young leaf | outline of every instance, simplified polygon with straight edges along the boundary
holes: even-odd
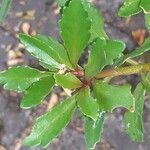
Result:
[[[51,75],[51,73],[41,72],[35,69],[29,67],[25,67],[19,66],[21,67],[14,67],[10,68],[6,71],[0,73],[0,84],[4,84],[4,88],[15,91],[17,91],[21,92],[25,90],[33,83],[39,81],[39,79],[44,78],[42,77],[46,77],[50,75]]]
[[[150,1],[148,0],[141,0],[140,7],[143,9],[144,13],[147,13],[145,14],[150,13]]]
[[[4,20],[9,10],[12,0],[3,0],[0,8],[0,22]]]
[[[53,45],[48,45],[47,42],[44,41],[39,39],[39,38],[34,37],[36,36],[31,36],[24,34],[20,33],[22,34],[19,34],[19,38],[29,52],[38,59],[39,59],[39,61],[51,66],[54,68],[58,68],[58,69],[62,66],[58,63],[59,61],[59,57],[56,50],[54,49]]]
[[[56,74],[54,75],[55,81],[57,84],[65,88],[72,89],[78,88],[81,87],[82,84],[80,80],[72,74],[70,73],[66,73],[68,74]]]
[[[113,60],[117,58],[122,52],[125,48],[125,44],[124,43],[119,41],[111,40],[102,39],[98,38],[95,43],[94,43],[91,51],[89,57],[88,63],[85,67],[85,73],[86,79],[89,79],[96,75],[99,72],[107,65],[109,65],[113,64]]]
[[[62,39],[64,40],[65,47],[67,48],[69,57],[72,64],[76,69],[77,65],[77,64],[80,57],[84,49],[87,45],[90,37],[90,33],[89,32],[91,25],[90,21],[88,19],[88,15],[86,11],[84,9],[81,0],[72,0],[67,8],[64,9],[64,12],[62,18],[60,22],[61,32]]]
[[[38,118],[36,123],[33,128],[32,133],[25,139],[24,144],[28,146],[36,146],[40,145],[45,148],[54,138],[58,136],[63,129],[67,126],[75,110],[76,106],[76,101],[74,97],[70,97],[54,108],[49,112],[42,116]]]
[[[102,112],[99,115],[99,116],[96,121],[95,121],[90,118],[86,117],[85,122],[85,138],[87,145],[89,149],[94,149],[96,145],[100,140],[101,138],[104,125],[104,114],[106,113]]]
[[[132,96],[130,89],[131,91],[131,86],[129,85],[120,86],[114,85],[110,85],[102,81],[96,81],[93,88],[94,88],[94,94],[99,104],[100,110],[108,112],[112,112],[115,108],[119,107],[123,107],[129,110],[129,111],[133,111],[134,109],[134,99],[133,94]]]
[[[144,136],[143,119],[142,119],[144,103],[144,99],[145,91],[141,83],[139,84],[138,84],[135,91],[134,90],[135,104],[135,111],[133,112],[126,112],[124,118],[125,127],[127,131],[127,132],[133,141],[143,141]]]
[[[147,38],[142,46],[138,48],[130,53],[126,55],[124,55],[120,58],[117,60],[116,61],[114,64],[114,66],[120,66],[121,65],[128,59],[137,57],[143,54],[143,53],[148,51],[149,49],[150,51],[150,38]]]
[[[90,91],[89,87],[84,87],[86,88],[82,88],[78,93],[76,96],[77,104],[80,109],[82,113],[88,117],[89,117],[94,120],[96,120],[98,116],[99,106],[96,100],[90,95]]]
[[[56,52],[58,56],[55,57],[57,58],[53,58],[59,62],[59,63],[64,64],[71,69],[73,69],[71,64],[66,50],[63,46],[64,45],[62,45],[58,42],[49,36],[39,35],[35,35],[37,36],[33,36],[38,39],[39,39],[39,40],[44,42],[48,45],[51,46],[52,49]]]
[[[145,15],[145,20],[146,26],[148,29],[149,31],[150,29],[150,13],[146,14]]]
[[[98,12],[96,8],[90,4],[91,3],[87,1],[89,0],[82,0],[83,2],[84,7],[88,14],[88,16],[91,21],[91,27],[90,34],[91,32],[91,37],[90,41],[92,41],[97,38],[99,37],[100,38],[108,38],[107,34],[105,33],[104,26],[104,22],[101,12]]]
[[[136,14],[142,11],[143,10],[139,7],[140,5],[141,0],[125,0],[124,5],[120,8],[119,12],[119,16],[124,17],[131,16]]]
[[[33,107],[34,107],[40,104],[43,100],[50,92],[54,84],[55,83],[52,75],[50,76],[49,76],[42,78],[38,81],[34,83],[26,90],[24,98],[23,98],[21,103],[21,107],[27,109]]]

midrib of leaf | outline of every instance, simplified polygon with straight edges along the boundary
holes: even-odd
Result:
[[[42,130],[37,136],[37,140],[40,136],[42,138],[45,134],[46,133],[50,132],[49,129],[51,126],[51,124],[54,124],[56,122],[60,119],[59,116],[61,115],[55,115],[57,116],[53,117],[55,119],[52,119],[52,120],[49,125],[48,122],[50,121],[47,121],[48,126],[45,126],[44,129],[45,130]],[[73,104],[76,105],[73,103],[76,103],[75,97],[73,100],[72,98],[72,101],[68,106],[67,108],[69,109],[65,109],[66,107],[63,109],[62,115],[66,113],[65,112],[69,110]],[[44,116],[42,116],[37,119],[37,123],[39,123],[39,119],[40,119]],[[42,140],[41,139],[37,145],[41,144]],[[52,138],[54,138],[58,136],[57,134],[55,137]],[[71,111],[73,111],[76,109],[74,108],[72,109],[75,109]],[[65,126],[62,130],[66,127],[66,126]],[[49,143],[45,146],[46,147]],[[69,123],[65,124],[67,125]],[[50,141],[51,143],[51,138]],[[60,103],[59,105],[61,105]],[[50,113],[49,111],[48,113]],[[45,132],[42,132],[43,131]]]
[[[44,52],[44,56],[46,57],[48,61],[41,59],[42,58],[38,58],[40,61],[49,65],[54,65],[55,67],[60,69],[60,65],[55,59],[55,58],[59,58],[59,57],[55,51],[54,51],[52,47],[45,42],[44,42],[33,36],[29,36],[29,38],[35,39],[34,40],[39,42],[40,43],[44,44],[45,45],[50,49],[51,49],[52,52],[53,50],[53,56],[50,55],[52,54],[47,51],[49,50],[45,50],[43,51],[37,47],[37,43],[36,46],[38,50],[39,50],[41,54]],[[37,55],[33,53],[35,52],[32,50],[28,51],[32,54],[31,55],[37,58]],[[30,48],[32,45],[32,43],[30,44],[24,44],[27,50],[28,50],[28,46]],[[33,44],[34,46],[35,44],[36,43]],[[38,56],[39,57],[39,53]],[[50,64],[51,63],[53,64]]]

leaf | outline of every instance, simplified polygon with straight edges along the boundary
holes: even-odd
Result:
[[[133,94],[132,96],[130,89],[131,91],[131,86],[127,84],[128,85],[120,86],[114,85],[110,85],[102,81],[96,81],[93,88],[94,89],[94,93],[95,97],[97,100],[99,104],[100,110],[108,112],[112,112],[115,108],[122,107],[123,107],[129,110],[129,111],[133,111],[134,109],[134,99]]]
[[[139,56],[143,54],[143,53],[148,51],[149,49],[150,51],[150,38],[147,38],[142,46],[138,48],[130,53],[126,55],[124,55],[117,60],[116,61],[114,64],[114,66],[118,66],[122,65],[125,61],[131,58],[134,58]]]
[[[3,0],[0,8],[0,22],[4,20],[9,10],[12,0]]]
[[[87,145],[89,149],[94,149],[96,145],[100,140],[102,135],[104,124],[104,112],[101,112],[99,115],[98,119],[95,121],[94,121],[90,118],[86,117],[85,122],[85,138]]]
[[[124,118],[125,127],[127,131],[127,132],[133,141],[140,142],[138,141],[143,141],[144,135],[143,121],[142,117],[143,115],[144,99],[145,91],[141,83],[139,84],[138,84],[135,91],[134,90],[135,104],[135,111],[133,112],[126,112]]]
[[[145,14],[150,13],[150,1],[148,0],[141,0],[140,7],[143,9],[144,13],[147,13]]]
[[[34,107],[40,104],[43,100],[50,92],[51,91],[54,84],[55,83],[52,75],[50,76],[49,76],[42,78],[38,81],[34,83],[26,90],[24,98],[23,98],[21,103],[21,107],[27,109],[33,107]]]
[[[90,33],[89,33],[91,26],[91,24],[89,20],[88,19],[88,15],[86,11],[84,9],[81,0],[72,0],[69,4],[69,6],[64,9],[64,12],[62,18],[60,22],[61,34],[62,38],[64,41],[65,46],[67,49],[70,60],[75,69],[76,67],[77,69],[77,64],[79,59],[81,55],[88,43],[90,37]]]
[[[90,34],[91,32],[91,37],[90,41],[94,41],[93,40],[99,37],[100,38],[108,38],[107,34],[105,33],[104,26],[104,22],[101,12],[97,11],[97,9],[93,6],[91,5],[93,4],[89,4],[91,3],[87,1],[89,0],[82,0],[83,2],[84,7],[88,14],[88,16],[91,21],[91,27]]]
[[[149,31],[150,29],[150,12],[149,14],[145,14],[145,20],[146,26],[148,29]]]
[[[94,120],[96,120],[98,116],[99,106],[96,100],[90,95],[90,91],[89,87],[84,87],[86,88],[82,88],[78,93],[76,96],[77,104],[80,109],[82,113],[88,117],[89,117]]]
[[[65,88],[72,89],[78,88],[81,87],[82,84],[80,80],[72,74],[70,73],[66,73],[68,74],[56,74],[54,75],[55,81],[57,84]]]
[[[64,7],[66,3],[68,0],[56,0],[58,4],[60,7]]]
[[[145,76],[145,74],[141,76],[142,78],[142,83],[147,92],[149,92],[150,94],[150,73],[147,73]]]
[[[58,56],[55,57],[57,58],[53,58],[59,62],[59,63],[64,64],[71,69],[73,69],[71,64],[66,50],[63,46],[64,45],[62,45],[58,42],[49,36],[39,35],[35,35],[37,36],[33,36],[38,39],[39,39],[39,40],[44,42],[48,45],[51,46],[52,49],[56,52]]]
[[[27,89],[31,84],[40,80],[41,78],[46,77],[50,75],[51,75],[51,73],[43,72],[41,72],[35,69],[29,67],[25,67],[19,66],[21,67],[14,67],[10,68],[6,71],[0,73],[0,84],[4,84],[4,88],[15,91],[17,91],[21,92]]]
[[[24,140],[25,145],[30,146],[37,146],[39,145],[45,148],[46,147],[47,147],[49,143],[51,143],[52,140],[59,135],[62,130],[66,127],[71,119],[72,116],[75,110],[76,106],[76,102],[74,97],[71,97],[64,101],[60,104],[53,108],[52,111],[49,112],[42,116],[37,119],[36,123],[33,128],[32,131],[32,133]]]
[[[106,65],[110,65],[113,64],[113,60],[117,58],[122,52],[125,48],[125,44],[124,43],[119,41],[111,40],[102,39],[98,38],[95,43],[94,43],[91,51],[89,55],[89,59],[87,65],[85,67],[85,73],[86,79],[90,79],[91,78],[101,71]]]
[[[54,45],[48,45],[46,41],[40,40],[34,36],[30,36],[25,34],[20,33],[22,34],[19,34],[19,38],[21,41],[25,46],[27,50],[28,51],[34,56],[41,62],[51,66],[54,68],[56,68],[60,69],[61,65],[57,62],[59,62],[59,57],[56,51],[53,46]]]
[[[143,10],[140,8],[140,4],[141,0],[125,0],[124,5],[120,8],[119,12],[119,16],[124,17],[131,16],[137,14]]]

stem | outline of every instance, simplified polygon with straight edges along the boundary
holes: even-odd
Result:
[[[114,69],[105,70],[101,72],[95,76],[95,79],[99,79],[109,77],[113,77],[123,75],[127,75],[139,73],[144,72],[150,72],[150,63],[145,63],[147,64],[143,64],[133,65],[135,66],[122,67]]]

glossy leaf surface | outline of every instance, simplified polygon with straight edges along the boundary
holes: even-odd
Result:
[[[76,96],[77,104],[80,109],[80,110],[84,115],[89,117],[94,120],[96,120],[98,116],[99,106],[96,100],[90,95],[90,91],[89,87],[88,87],[81,89]]]
[[[94,95],[97,100],[99,104],[100,110],[108,112],[112,112],[115,108],[122,107],[123,107],[129,110],[129,111],[133,111],[134,109],[134,99],[133,94],[132,96],[130,89],[131,91],[131,86],[129,85],[120,86],[114,85],[110,85],[102,81],[96,81],[94,85]]]
[[[143,118],[142,120],[143,113],[144,103],[144,101],[145,91],[142,85],[143,84],[138,84],[135,91],[134,90],[135,104],[135,111],[133,112],[126,112],[124,117],[124,121],[127,132],[133,141],[143,141],[144,137]]]
[[[83,84],[81,82],[77,77],[70,73],[66,73],[68,74],[55,74],[54,77],[57,84],[65,88],[72,89],[78,88]]]
[[[54,84],[54,80],[52,75],[50,76],[45,77],[34,83],[26,90],[25,95],[22,100],[21,105],[22,108],[26,108],[26,109],[37,106],[38,105],[39,105],[50,92]]]
[[[27,89],[31,84],[40,80],[41,78],[46,77],[50,75],[51,75],[51,73],[43,72],[38,71],[38,70],[28,67],[23,67],[19,66],[21,67],[15,67],[9,68],[9,69],[5,71],[0,73],[0,84],[4,84],[4,88],[15,91],[17,91],[21,92]]]
[[[77,64],[79,59],[81,55],[88,43],[90,37],[90,33],[89,33],[91,25],[90,21],[89,21],[87,12],[84,9],[81,0],[74,0],[70,2],[68,7],[65,8],[64,11],[62,18],[60,22],[61,34],[62,38],[64,41],[65,46],[68,52],[69,57],[71,62],[75,69],[77,66]]]
[[[94,149],[97,143],[101,141],[100,140],[101,138],[104,125],[104,112],[101,112],[99,115],[99,116],[96,121],[95,121],[90,118],[86,117],[85,120],[85,138],[87,145],[89,149]]]
[[[76,102],[74,97],[70,97],[70,98],[64,101],[60,104],[58,105],[49,112],[42,116],[37,119],[36,123],[33,128],[32,133],[25,139],[24,143],[29,146],[34,146],[41,145],[42,147],[46,147],[53,139],[59,135],[61,131],[65,128],[71,119],[71,118],[76,107]]]
[[[141,0],[125,0],[124,5],[120,8],[119,12],[119,16],[124,17],[131,16],[136,14],[142,11],[141,7],[140,9],[140,4]]]
[[[110,65],[113,64],[113,60],[117,58],[122,52],[125,48],[125,44],[119,41],[111,40],[102,39],[98,38],[95,43],[94,43],[89,55],[89,59],[87,65],[85,67],[85,75],[87,79],[91,78],[101,71],[106,65]]]
[[[19,36],[19,38],[24,45],[27,51],[28,51],[41,62],[42,62],[46,64],[51,66],[52,67],[60,69],[59,68],[61,67],[59,63],[58,64],[59,60],[60,62],[58,54],[56,50],[57,49],[54,49],[53,45],[48,44],[47,41],[44,41],[38,38],[39,37],[31,36],[24,34],[21,33]]]
[[[126,55],[124,55],[120,58],[117,60],[116,59],[115,65],[118,66],[122,65],[127,59],[133,58],[137,57],[141,55],[145,52],[149,51],[150,49],[150,38],[148,37],[143,44],[143,45],[136,49],[130,53]]]

